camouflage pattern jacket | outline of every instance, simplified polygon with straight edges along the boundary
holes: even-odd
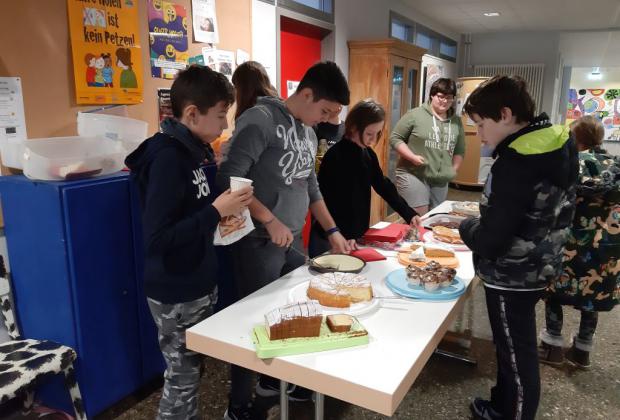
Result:
[[[561,269],[563,247],[567,239],[574,211],[575,184],[578,176],[578,159],[574,141],[569,135],[568,127],[551,125],[546,115],[542,114],[528,126],[504,139],[494,150],[495,161],[486,182],[480,204],[480,217],[467,219],[460,225],[460,234],[466,245],[473,251],[476,274],[484,281],[486,286],[511,290],[541,290],[547,287],[551,281],[559,276]]]
[[[579,153],[579,161],[580,167],[575,216],[564,254],[563,272],[549,287],[549,298],[558,300],[562,303],[573,305],[578,309],[594,311],[608,311],[618,304],[620,296],[620,227],[620,158],[606,154],[604,151],[588,151]]]

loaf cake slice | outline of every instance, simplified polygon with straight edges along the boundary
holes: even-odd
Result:
[[[321,307],[317,301],[311,300],[312,301],[294,303],[272,310],[265,315],[265,327],[270,340],[278,340],[287,338],[302,337],[319,337],[321,325],[323,319]]]

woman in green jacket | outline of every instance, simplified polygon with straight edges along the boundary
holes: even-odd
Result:
[[[399,120],[390,137],[390,145],[400,154],[396,172],[396,183],[399,193],[418,214],[423,215],[446,199],[449,181],[453,179],[463,159],[465,149],[464,130],[459,116],[455,115],[453,105],[456,93],[456,84],[452,79],[440,78],[431,85],[429,102],[409,111]]]

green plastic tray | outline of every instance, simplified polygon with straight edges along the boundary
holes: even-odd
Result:
[[[332,333],[327,325],[324,316],[321,328],[320,335],[316,337],[293,338],[277,340],[269,340],[266,329],[264,325],[258,325],[253,328],[253,340],[256,350],[257,356],[262,359],[291,355],[316,352],[358,346],[368,344],[369,340],[369,336],[365,329],[357,319],[354,320],[351,330],[349,332],[337,333]]]

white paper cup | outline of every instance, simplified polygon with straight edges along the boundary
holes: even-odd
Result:
[[[239,177],[230,177],[230,185],[231,191],[236,191],[252,185],[253,181],[253,180],[245,178]]]

